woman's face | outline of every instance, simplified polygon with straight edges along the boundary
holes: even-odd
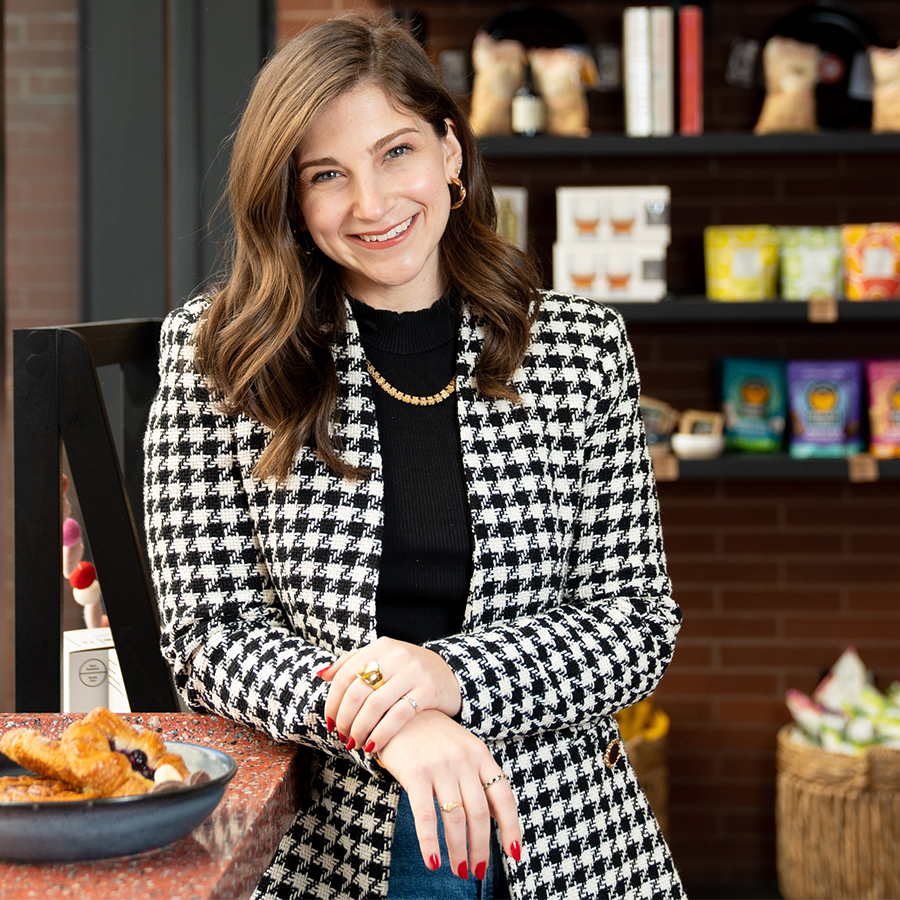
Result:
[[[448,184],[462,166],[462,150],[449,119],[447,135],[441,139],[427,122],[410,112],[394,106],[380,87],[364,83],[331,103],[319,113],[295,154],[299,175],[299,202],[303,223],[319,250],[340,266],[348,293],[371,306],[406,311],[431,306],[443,292],[440,274],[439,244],[449,217],[451,199]]]

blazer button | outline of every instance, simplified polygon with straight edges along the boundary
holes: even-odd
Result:
[[[604,753],[603,760],[607,768],[613,768],[617,763],[621,756],[621,743],[619,738],[614,738],[608,745]]]

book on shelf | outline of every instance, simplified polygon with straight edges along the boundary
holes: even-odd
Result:
[[[651,136],[653,132],[652,113],[650,12],[648,7],[627,7],[623,14],[623,59],[625,114],[625,130],[627,135],[635,137]]]
[[[627,7],[623,14],[623,55],[626,133],[631,136],[669,136],[675,132],[675,69],[674,10],[669,6]]]
[[[679,130],[681,135],[692,136],[703,134],[703,12],[700,6],[689,5],[681,7],[678,11],[679,77]]]
[[[674,108],[675,80],[674,14],[673,7],[655,6],[650,8],[651,101],[651,110],[652,132],[653,136],[671,136],[675,130],[675,112]]]

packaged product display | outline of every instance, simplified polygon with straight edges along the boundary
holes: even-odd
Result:
[[[900,360],[875,360],[865,363],[868,391],[869,421],[870,427],[870,451],[874,457],[885,458],[900,457]]]
[[[790,456],[797,458],[828,457],[842,457],[861,452],[864,447],[861,431],[862,397],[862,367],[856,361],[810,361],[794,360],[787,363],[787,380],[791,425]]]
[[[868,54],[874,83],[873,88],[873,96],[872,129],[873,133],[900,132],[900,47],[892,49],[877,47],[868,47]]]
[[[553,285],[556,290],[580,294],[597,300],[654,301],[662,299],[667,294],[666,257],[671,235],[669,223],[670,190],[664,186],[638,186],[634,187],[582,187],[557,189],[557,241],[553,248]]]
[[[610,242],[584,243],[555,243],[553,249],[553,288],[564,293],[572,293],[598,300],[653,301],[662,299],[667,294],[666,267],[666,247],[657,243],[632,241],[627,243]]]
[[[833,299],[843,295],[843,247],[840,227],[777,227],[780,252],[780,296],[785,300],[806,301],[812,299]]]
[[[900,299],[900,223],[873,223],[875,224],[843,225],[842,230],[844,253],[845,293],[848,300],[883,300]]]
[[[636,241],[655,242],[667,247],[671,239],[669,220],[670,190],[667,186],[625,186],[621,187],[559,187],[556,192],[557,210],[557,241],[562,243],[608,241]]]
[[[525,251],[527,244],[527,213],[528,193],[525,187],[494,186],[493,191],[497,208],[497,231],[509,241],[520,249]]]
[[[756,452],[778,452],[783,442],[786,414],[785,369],[782,360],[727,357],[720,361],[726,448]]]
[[[779,256],[778,231],[766,225],[749,226],[710,226],[704,229],[704,244],[706,275],[706,292],[709,299],[719,301],[754,301],[774,299],[777,295],[778,264]]]
[[[816,110],[816,84],[820,51],[818,46],[777,35],[767,41],[763,50],[763,62],[766,90],[763,106],[754,131],[758,134],[798,132],[814,132],[818,130]]]

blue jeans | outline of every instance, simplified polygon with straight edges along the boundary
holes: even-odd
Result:
[[[468,880],[461,880],[450,868],[440,812],[438,812],[438,832],[442,866],[434,872],[425,867],[416,833],[414,819],[406,791],[402,791],[393,842],[387,900],[491,900],[507,900],[510,896],[501,860],[501,851],[492,832],[490,848],[490,857],[484,880],[480,882],[471,871]]]

